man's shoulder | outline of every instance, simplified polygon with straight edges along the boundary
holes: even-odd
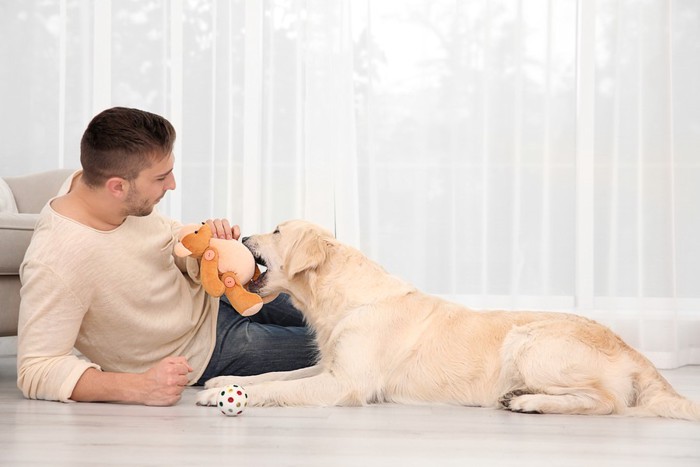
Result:
[[[52,214],[55,213],[66,217],[70,217],[71,209],[71,204],[70,197],[66,194],[55,197],[48,202],[49,207],[48,211]]]
[[[86,235],[86,229],[77,223],[59,215],[47,204],[42,211],[36,224],[34,232],[25,256],[25,261],[33,259],[39,259],[44,263],[59,261],[66,257],[84,256],[89,258],[92,245],[91,235]]]
[[[32,239],[32,243],[57,235],[62,236],[77,235],[84,227],[79,223],[56,210],[56,206],[62,206],[64,202],[61,197],[57,197],[47,203],[42,210],[36,223],[34,235]]]
[[[25,262],[35,259],[39,259],[43,263],[51,263],[59,260],[65,255],[72,257],[83,254],[87,257],[89,253],[90,246],[86,239],[77,234],[73,225],[56,216],[51,212],[45,209],[41,214],[35,228],[34,233],[24,258]]]

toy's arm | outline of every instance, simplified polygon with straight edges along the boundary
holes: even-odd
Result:
[[[226,288],[223,282],[219,279],[218,268],[218,252],[214,247],[210,247],[205,250],[201,260],[200,270],[201,282],[206,292],[212,296],[219,297],[224,294]]]

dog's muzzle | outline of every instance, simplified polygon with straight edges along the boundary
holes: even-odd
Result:
[[[265,278],[267,271],[267,264],[264,258],[262,257],[249,245],[250,241],[250,237],[244,237],[242,240],[242,244],[251,252],[257,265],[262,266],[266,270],[262,270],[261,274],[254,280],[251,280],[247,285],[248,290],[253,293],[259,293],[260,289],[265,285]]]

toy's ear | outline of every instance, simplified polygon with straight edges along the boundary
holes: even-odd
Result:
[[[285,256],[289,258],[285,267],[288,277],[291,278],[302,272],[315,269],[322,265],[327,260],[329,243],[323,237],[313,230],[307,230],[291,247],[291,253]]]
[[[195,232],[195,231],[201,227],[201,225],[197,224],[188,224],[183,226],[182,226],[178,232],[178,239],[181,241],[185,236]]]

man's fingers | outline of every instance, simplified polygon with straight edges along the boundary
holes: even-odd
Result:
[[[235,238],[232,227],[227,219],[211,219],[206,221],[211,228],[213,236],[217,238],[224,239],[230,239]]]
[[[189,380],[185,375],[175,375],[167,378],[167,385],[173,387],[178,387],[178,393],[182,391],[188,384]]]
[[[221,223],[222,223],[222,232],[225,236],[226,239],[232,239],[232,231],[231,226],[228,220],[227,219],[223,219]]]
[[[216,227],[216,237],[223,239],[230,239],[232,234],[231,233],[231,227],[229,221],[225,219],[215,219],[214,223]]]
[[[188,368],[190,372],[192,369],[187,360],[185,357],[177,357],[177,360],[172,361],[171,363],[175,365],[180,366],[187,368]]]

